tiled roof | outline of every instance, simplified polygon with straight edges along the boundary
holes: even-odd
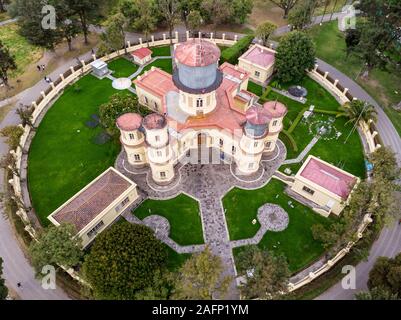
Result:
[[[207,66],[217,62],[220,57],[220,49],[213,43],[209,41],[200,39],[194,39],[188,41],[184,43],[178,44],[175,50],[174,55],[178,62],[185,65],[195,67]]]
[[[329,165],[323,161],[315,158],[311,157],[306,165],[300,175],[306,179],[337,195],[346,200],[357,181],[356,177],[346,173],[334,167]]]
[[[133,113],[125,113],[118,118],[116,122],[118,128],[124,131],[132,131],[136,130],[141,127],[142,122],[142,118],[139,114]]]
[[[263,67],[267,67],[274,63],[275,59],[275,53],[267,48],[264,48],[257,45],[253,45],[244,55],[240,56],[245,60],[249,61]]]
[[[122,177],[110,168],[100,176],[85,189],[81,191],[68,202],[60,209],[50,216],[59,223],[70,223],[76,226],[77,232],[79,232],[89,224],[94,219],[127,190],[129,189],[132,184],[126,179]]]
[[[138,49],[132,52],[131,55],[138,57],[140,59],[142,59],[152,54],[152,52],[149,48],[145,47]]]

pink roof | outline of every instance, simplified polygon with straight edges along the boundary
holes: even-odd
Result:
[[[142,75],[140,79],[138,78],[134,80],[134,84],[146,90],[151,92],[160,98],[162,98],[170,91],[178,91],[174,84],[172,80],[172,76],[166,72],[158,68],[155,68]]]
[[[283,104],[277,101],[269,101],[265,103],[264,102],[263,108],[270,114],[272,118],[280,118],[284,116],[287,112],[287,107]]]
[[[204,40],[194,39],[178,45],[175,50],[174,55],[177,60],[182,64],[189,66],[196,67],[207,66],[214,63],[217,63],[220,57],[220,50],[214,43]]]
[[[140,127],[142,122],[142,118],[139,114],[133,113],[127,113],[122,115],[118,118],[116,122],[118,128],[124,131],[132,131],[136,130]]]
[[[271,117],[269,113],[263,108],[255,106],[251,106],[246,112],[246,118],[251,124],[258,125],[264,125],[268,123],[271,119]]]
[[[137,58],[142,59],[152,54],[152,52],[149,48],[145,47],[138,49],[132,52],[131,55],[134,56],[139,57]]]
[[[343,199],[347,199],[357,180],[355,177],[349,174],[346,174],[338,169],[329,165],[322,161],[311,157],[309,161],[301,173],[301,176],[316,184],[333,193],[339,196]]]
[[[235,66],[227,62],[225,62],[220,66],[220,70],[224,73],[222,74],[227,74],[234,77],[238,79],[245,80],[243,79],[249,78],[249,73],[243,69]]]
[[[267,67],[274,63],[275,57],[275,53],[271,51],[266,49],[262,49],[261,47],[254,45],[256,46],[251,47],[241,58],[256,64],[263,67]]]
[[[164,128],[167,123],[166,119],[164,116],[157,113],[153,113],[148,115],[144,118],[143,125],[146,129],[151,130],[156,129],[160,129]]]

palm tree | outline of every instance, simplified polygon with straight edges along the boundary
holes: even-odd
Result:
[[[361,120],[367,122],[372,119],[375,123],[377,120],[377,112],[374,107],[374,106],[364,101],[358,100],[353,100],[353,101],[345,104],[340,108],[343,112],[339,115],[346,115],[349,119],[347,123],[357,124]]]

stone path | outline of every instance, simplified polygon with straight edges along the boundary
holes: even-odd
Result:
[[[273,91],[282,95],[290,99],[300,103],[305,104],[307,101],[307,99],[305,98],[302,99],[298,97],[296,97],[290,94],[288,91],[276,89],[277,88],[272,88],[272,92]]]
[[[236,271],[232,251],[233,246],[230,240],[221,198],[235,186],[247,189],[257,189],[267,184],[276,170],[280,167],[286,156],[286,149],[282,142],[278,141],[276,149],[272,156],[264,156],[261,165],[263,173],[258,179],[249,181],[241,180],[232,174],[231,165],[223,162],[219,164],[197,164],[181,163],[176,166],[176,174],[177,183],[173,181],[173,187],[160,187],[153,185],[150,176],[149,168],[135,169],[127,161],[125,152],[121,153],[116,162],[116,168],[121,172],[134,181],[146,196],[153,199],[169,199],[175,197],[181,193],[185,193],[199,201],[204,238],[206,243],[214,254],[220,256],[225,267],[224,275],[236,277]],[[229,289],[228,299],[239,299],[239,294],[234,280]],[[162,241],[178,251],[184,249],[179,247],[174,248],[171,244],[173,240],[165,236],[157,235]],[[150,226],[160,225],[162,220],[153,218],[139,223],[146,223]],[[140,220],[127,213],[123,215],[129,222],[138,223]],[[195,246],[191,250],[198,251],[205,247]],[[198,154],[198,149],[192,149],[190,159],[193,154]],[[219,154],[219,150],[210,149],[211,153]],[[184,250],[191,249],[186,246]],[[162,227],[163,231],[168,227]]]
[[[315,136],[311,141],[299,155],[294,159],[288,159],[283,162],[283,165],[295,164],[301,162],[310,151],[317,142],[319,141],[320,137],[321,136]]]

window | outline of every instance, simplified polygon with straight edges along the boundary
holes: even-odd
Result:
[[[202,98],[198,98],[196,102],[197,109],[198,108],[202,108],[203,106],[203,99]]]
[[[119,212],[129,203],[129,199],[128,197],[126,198],[118,205],[117,206],[115,210],[118,212]]]
[[[166,177],[166,173],[164,172],[160,172],[160,177],[163,179],[167,178]]]
[[[97,234],[100,229],[104,226],[104,224],[103,220],[99,222],[95,227],[90,230],[87,234],[88,237],[91,238]]]
[[[145,96],[144,95],[144,100],[146,105],[148,105],[149,102],[147,97]]]
[[[131,140],[135,140],[135,135],[131,133],[130,132],[129,137]]]
[[[161,151],[157,151],[156,153],[158,157],[161,157],[162,156],[162,152]]]
[[[265,147],[268,148],[272,147],[271,146],[271,143],[273,142],[269,141],[265,143]]]
[[[254,167],[254,163],[249,163],[248,168],[249,169],[253,169]]]
[[[158,142],[160,141],[160,136],[156,135],[158,136],[155,136],[155,141]]]
[[[158,108],[158,106],[157,102],[154,102],[154,107],[157,111]]]
[[[256,148],[258,146],[258,142],[254,142],[254,147]]]
[[[232,146],[232,152],[233,154],[237,151],[236,150],[235,146]]]
[[[272,125],[275,126],[277,125],[278,121],[276,120],[274,120]]]
[[[219,143],[220,147],[222,147],[224,143],[223,139],[219,139]]]
[[[140,155],[139,154],[135,154],[134,157],[135,161],[140,161],[141,159],[140,160]]]
[[[260,77],[260,72],[259,71],[255,71],[255,77]]]
[[[316,192],[315,191],[305,186],[302,188],[303,191],[309,193],[311,195],[312,195]]]

